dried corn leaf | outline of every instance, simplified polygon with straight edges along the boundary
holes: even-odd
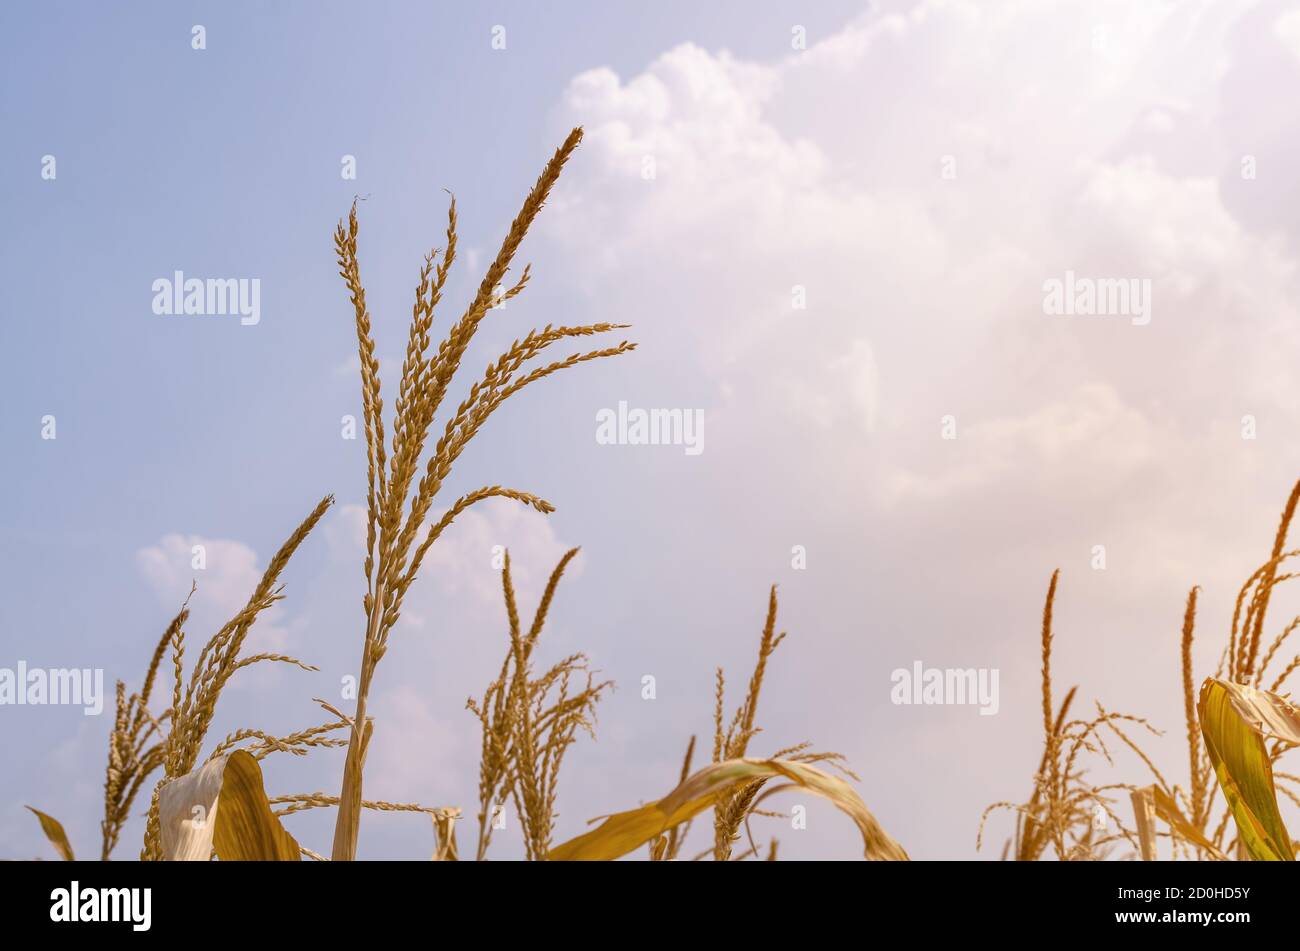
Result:
[[[208,861],[214,851],[222,861],[255,860],[300,861],[300,847],[271,812],[264,790],[260,768],[255,758],[243,749],[212,760],[199,769],[164,786],[159,795],[162,849],[165,860]]]
[[[74,853],[60,822],[47,814],[28,806],[29,810],[37,816],[44,834],[64,861],[75,861]]]
[[[901,846],[884,831],[858,795],[846,782],[808,765],[784,760],[734,759],[707,766],[689,777],[667,796],[657,802],[638,809],[611,815],[598,827],[550,850],[548,860],[611,860],[621,857],[715,804],[724,795],[740,786],[779,777],[789,780],[791,784],[829,799],[852,818],[862,834],[867,859],[906,860],[908,856]]]
[[[1193,823],[1184,816],[1173,798],[1156,785],[1148,787],[1157,815],[1166,822],[1174,833],[1186,841],[1204,850],[1213,858],[1217,860],[1228,859]]]
[[[1271,692],[1242,684],[1218,681],[1219,686],[1226,691],[1237,714],[1262,735],[1277,738],[1291,743],[1300,744],[1300,709],[1285,699]]]
[[[1286,725],[1278,704],[1286,702],[1266,692],[1210,678],[1202,686],[1198,708],[1199,719],[1209,755],[1237,825],[1240,841],[1252,859],[1268,861],[1293,861],[1294,855],[1291,839],[1280,816],[1270,760],[1261,731]]]

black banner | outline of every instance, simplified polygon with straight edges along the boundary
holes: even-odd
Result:
[[[1284,927],[1293,920],[1294,874],[1289,868],[1260,863],[799,863],[733,863],[724,871],[702,863],[660,869],[656,863],[560,864],[544,869],[524,863],[195,863],[0,863],[0,915],[13,932],[109,932],[126,940],[201,936],[233,928],[232,934],[287,934],[302,938],[380,935],[401,928],[419,931],[438,921],[459,927],[475,919],[494,934],[601,926],[601,933],[675,921],[688,932],[703,905],[721,903],[734,927],[772,920],[842,922],[886,934],[900,929],[929,938],[1027,934],[1037,925],[1068,928],[1070,935],[1133,932],[1182,940],[1192,933],[1227,937]]]

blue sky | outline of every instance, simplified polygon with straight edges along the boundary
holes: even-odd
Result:
[[[589,134],[520,256],[536,273],[528,292],[489,320],[461,370],[460,386],[531,326],[610,320],[635,324],[636,354],[571,370],[511,400],[469,448],[443,499],[497,481],[541,494],[559,507],[551,518],[491,504],[461,521],[423,573],[377,682],[374,795],[473,809],[477,739],[464,699],[481,692],[504,645],[492,545],[514,551],[527,604],[566,547],[584,546],[545,635],[556,657],[580,648],[621,687],[602,707],[597,742],[578,745],[561,786],[561,835],[577,834],[587,818],[667,792],[690,734],[710,731],[713,667],[724,664],[737,691],[747,677],[770,583],[781,584],[783,645],[760,714],[773,749],[805,739],[848,754],[882,823],[919,857],[971,857],[982,806],[1025,793],[1035,759],[1036,617],[1051,569],[1064,568],[1062,664],[1111,705],[1175,721],[1174,633],[1187,587],[1206,584],[1207,625],[1221,632],[1235,587],[1262,558],[1297,464],[1293,355],[1297,123],[1267,91],[1298,78],[1300,34],[1290,3],[1153,6],[1064,4],[1052,14],[1015,4],[674,3],[424,4],[7,4],[0,14],[5,364],[0,501],[0,666],[97,667],[137,685],[150,649],[196,579],[194,646],[239,606],[279,543],[326,492],[339,502],[285,573],[288,599],[265,623],[264,640],[323,668],[255,674],[225,697],[214,735],[247,725],[278,731],[317,722],[312,696],[332,696],[355,665],[363,625],[356,507],[365,494],[362,443],[340,439],[340,417],[359,411],[352,315],[333,261],[332,228],[360,194],[361,258],[391,407],[417,268],[444,230],[448,188],[460,202],[462,255],[435,330],[458,314],[537,171],[574,123]],[[69,708],[0,708],[0,732],[11,765],[0,778],[0,852],[20,858],[45,850],[24,802],[58,815],[83,853],[95,852],[107,721]],[[1039,287],[1066,272],[1153,279],[1156,301],[1151,325],[1046,318]],[[889,672],[917,661],[1001,669],[1001,713],[892,706]],[[261,321],[153,315],[151,283],[173,273],[261,280]],[[707,450],[597,445],[594,414],[617,404],[703,409]],[[817,806],[808,830],[772,830],[791,857],[856,855],[843,817]],[[383,816],[363,824],[361,855],[424,858],[432,839],[417,819]],[[277,791],[337,790],[342,755],[266,765]],[[291,827],[306,844],[328,845],[329,816],[302,816]],[[189,543],[209,545],[209,568],[189,571]],[[1259,417],[1259,440],[1237,438],[1243,414]],[[938,421],[954,413],[962,437],[942,442]],[[1089,569],[1096,543],[1112,553],[1107,572]],[[660,685],[654,703],[639,697],[644,674]],[[57,417],[57,440],[39,438],[44,415]],[[207,49],[190,49],[192,25],[205,26]],[[357,180],[340,177],[342,156],[356,156]],[[791,312],[793,287],[806,288],[808,309]],[[57,179],[41,179],[43,155],[56,156]],[[792,569],[794,545],[808,549],[808,569]],[[135,856],[138,821],[117,856]]]

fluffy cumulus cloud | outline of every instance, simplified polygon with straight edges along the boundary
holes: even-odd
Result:
[[[711,457],[690,490],[719,499],[713,521],[767,541],[752,511],[725,504],[737,484],[762,504],[772,546],[811,537],[810,563],[870,567],[873,619],[831,651],[866,684],[885,658],[921,656],[938,665],[973,651],[1005,669],[1003,715],[961,742],[915,712],[891,708],[855,736],[863,757],[905,736],[915,749],[963,760],[967,743],[986,752],[969,793],[1014,794],[992,778],[1026,773],[1034,756],[1029,736],[1011,721],[1033,705],[1033,615],[1052,567],[1089,596],[1070,599],[1071,629],[1092,645],[1071,660],[1097,690],[1168,711],[1174,692],[1102,659],[1138,635],[1137,657],[1169,658],[1180,598],[1194,581],[1207,586],[1207,623],[1221,630],[1229,597],[1262,557],[1299,460],[1292,434],[1300,419],[1290,355],[1297,317],[1294,226],[1276,208],[1297,210],[1283,158],[1300,140],[1281,106],[1258,95],[1298,80],[1296,13],[1279,4],[892,3],[777,59],[758,62],[684,42],[630,76],[599,67],[575,76],[563,97],[562,118],[586,125],[588,142],[550,225],[604,311],[634,323],[644,346],[627,388],[705,407]],[[1045,283],[1066,278],[1133,280],[1150,289],[1150,320],[1045,314]],[[950,819],[910,829],[923,851],[969,829],[978,806],[907,788]],[[824,616],[851,617],[861,604],[844,588],[825,592]],[[943,763],[898,757],[920,788],[943,775]],[[1097,544],[1110,554],[1105,572],[1092,568]],[[727,571],[762,563],[742,552]],[[1288,144],[1265,131],[1270,114]]]
[[[698,362],[721,382],[707,399],[715,428],[786,425],[796,446],[832,429],[836,451],[889,486],[926,484],[926,496],[977,483],[1000,464],[1025,481],[1098,455],[1098,443],[1075,430],[1097,421],[1097,436],[1122,445],[1116,473],[1168,441],[1233,430],[1230,423],[1250,410],[1293,413],[1295,405],[1276,344],[1295,318],[1293,255],[1274,232],[1237,220],[1223,192],[1245,187],[1235,158],[1250,148],[1215,125],[1235,63],[1225,42],[1236,11],[1171,5],[1068,5],[1048,11],[1030,5],[896,4],[777,62],[753,63],[683,43],[628,79],[601,67],[574,78],[565,97],[566,114],[588,127],[591,153],[555,229],[577,246],[588,279],[651,339],[687,341]],[[1151,286],[1151,325],[1133,326],[1123,317],[1045,316],[1043,283],[1066,275],[1145,281]],[[939,444],[939,419],[948,412],[965,424],[958,438],[976,444],[959,453]],[[1007,433],[1066,429],[1030,442],[1038,451],[1008,456]],[[1243,447],[1207,443],[1203,462],[1219,469]],[[634,277],[658,272],[666,290],[647,293]],[[915,452],[918,430],[935,437]],[[1261,25],[1257,43],[1279,42]],[[1186,480],[1170,468],[1152,477]]]

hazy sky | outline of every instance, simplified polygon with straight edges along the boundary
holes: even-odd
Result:
[[[1049,575],[1059,566],[1057,683],[1169,730],[1147,747],[1177,777],[1183,761],[1177,637],[1186,589],[1203,585],[1198,677],[1223,649],[1236,588],[1267,555],[1278,514],[1300,467],[1296,268],[1300,245],[1300,120],[1288,104],[1300,78],[1300,9],[1289,3],[662,3],[329,4],[6,4],[0,14],[5,375],[0,430],[0,667],[93,667],[137,687],[151,648],[195,581],[189,655],[246,600],[272,552],[326,492],[339,500],[284,574],[287,599],[259,623],[248,647],[287,651],[322,668],[249,673],[225,693],[208,743],[246,725],[280,733],[321,721],[311,697],[338,697],[340,678],[355,671],[363,632],[364,442],[341,439],[340,417],[360,412],[352,312],[333,260],[332,228],[360,194],[361,258],[391,408],[419,263],[445,229],[446,188],[458,196],[463,251],[435,331],[458,315],[537,172],[573,124],[588,134],[520,257],[535,266],[529,290],[483,325],[457,387],[532,326],[607,320],[634,324],[635,354],[566,371],[511,400],[463,455],[441,501],[496,482],[540,493],[559,508],[552,516],[488,503],[465,514],[431,552],[377,675],[367,796],[475,809],[479,736],[464,703],[493,676],[506,640],[493,546],[510,547],[528,613],[560,553],[581,544],[541,642],[549,659],[581,649],[620,688],[601,706],[597,742],[580,741],[561,779],[560,837],[671,789],[689,736],[711,733],[713,669],[726,666],[736,703],[753,659],[770,583],[779,583],[785,641],[771,663],[754,754],[803,740],[846,753],[879,820],[917,858],[997,857],[1005,817],[981,854],[974,835],[987,802],[1026,796],[1039,752],[1038,620]],[[0,707],[0,855],[49,854],[26,802],[61,818],[80,853],[97,854],[108,719],[70,707]],[[152,283],[178,270],[195,277],[259,279],[261,319],[154,315]],[[891,704],[891,671],[914,664],[999,670],[1000,709]],[[619,405],[703,411],[703,451],[597,443],[596,414]],[[1045,281],[1136,280],[1150,318],[1045,314]],[[761,819],[789,858],[859,856],[851,822],[816,802],[805,830]],[[361,856],[427,858],[433,835],[416,816],[365,816]],[[264,761],[272,792],[338,791],[342,752]],[[288,819],[302,843],[328,852],[332,814]],[[1141,782],[1139,764],[1119,756],[1109,778]],[[137,855],[142,821],[125,832],[117,858]],[[1295,598],[1277,597],[1271,628],[1295,613]],[[192,545],[206,545],[207,568],[191,570]],[[508,833],[493,853],[520,854]]]

